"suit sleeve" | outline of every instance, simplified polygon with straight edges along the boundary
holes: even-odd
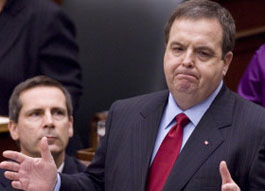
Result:
[[[72,98],[74,109],[78,106],[79,99],[82,93],[81,74],[81,69],[80,65],[77,60],[78,52],[78,47],[75,40],[75,29],[74,25],[62,9],[58,7],[58,8],[52,10],[45,13],[45,20],[42,27],[43,29],[41,36],[40,45],[38,56],[40,71],[42,75],[46,75],[51,77],[61,82],[70,93]]]
[[[106,125],[106,133],[100,144],[97,149],[96,153],[91,163],[87,168],[85,172],[71,175],[61,174],[61,186],[60,190],[63,191],[81,190],[88,191],[104,191],[105,189],[105,175],[107,167],[105,165],[106,161],[106,155],[108,151],[108,141],[111,129],[112,120],[114,111],[115,104],[113,104],[109,111],[107,120]]]

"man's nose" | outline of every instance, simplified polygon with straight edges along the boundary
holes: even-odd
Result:
[[[46,128],[54,128],[54,120],[52,114],[50,112],[46,112],[43,120],[43,126]]]
[[[189,68],[194,66],[194,60],[195,62],[194,58],[194,54],[192,50],[187,50],[185,54],[182,56],[184,56],[182,61],[182,65],[187,67]]]

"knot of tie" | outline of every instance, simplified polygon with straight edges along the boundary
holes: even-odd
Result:
[[[190,120],[189,119],[184,113],[181,113],[177,115],[176,118],[177,125],[178,125],[183,128],[188,124]]]
[[[177,134],[181,134],[181,138],[183,133],[183,128],[188,124],[190,120],[189,119],[184,113],[181,113],[177,115],[176,118],[176,123],[171,129],[168,134],[168,137],[174,138]]]

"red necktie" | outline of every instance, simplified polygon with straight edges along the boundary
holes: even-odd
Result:
[[[149,171],[148,184],[147,190],[150,191],[162,191],[162,189],[166,181],[177,158],[180,151],[181,145],[182,145],[183,129],[189,122],[189,118],[183,113],[176,115],[176,121],[177,121],[176,125],[172,127],[164,139],[156,155]]]

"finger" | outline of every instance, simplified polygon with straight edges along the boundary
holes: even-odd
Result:
[[[240,191],[239,187],[234,183],[228,183],[224,185],[222,185],[222,191]]]
[[[228,169],[225,161],[221,161],[220,166],[219,164],[219,169],[222,180],[222,185],[228,183],[233,183],[233,179],[231,177],[230,173]]]
[[[48,146],[47,139],[46,137],[43,137],[41,141],[40,148],[42,160],[43,159],[46,161],[53,161],[53,158],[50,151]]]
[[[12,181],[11,184],[13,188],[20,189],[22,190],[23,189],[22,185],[20,181]]]
[[[25,158],[27,156],[22,154],[22,153],[15,151],[11,151],[7,150],[9,151],[4,151],[3,154],[4,157],[18,162],[19,163],[21,163]]]
[[[8,170],[15,171],[19,171],[19,167],[20,168],[18,163],[11,161],[3,161],[2,163],[1,161],[0,168],[2,168]]]
[[[19,180],[19,174],[16,172],[9,171],[5,171],[4,174],[5,177],[10,180]]]

